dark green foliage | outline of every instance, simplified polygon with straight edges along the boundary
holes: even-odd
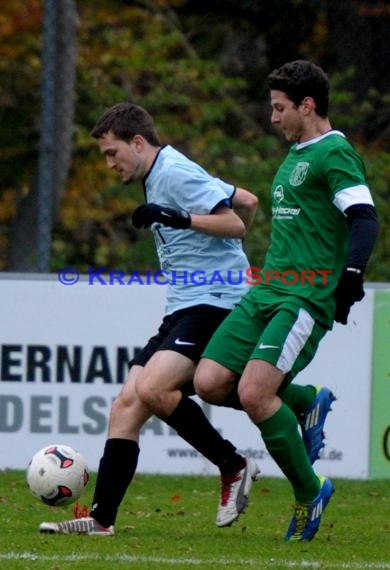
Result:
[[[51,270],[72,264],[82,271],[102,265],[126,271],[157,268],[150,232],[134,230],[130,222],[131,212],[144,200],[140,186],[123,187],[107,169],[89,132],[102,111],[118,101],[129,99],[146,107],[154,116],[163,141],[172,144],[206,167],[210,172],[255,192],[261,201],[258,215],[245,241],[245,246],[252,264],[262,265],[269,237],[269,189],[273,175],[288,146],[270,125],[269,96],[265,79],[269,71],[289,59],[309,58],[324,66],[330,76],[332,86],[330,114],[334,128],[343,130],[364,156],[370,184],[379,209],[381,224],[380,236],[367,275],[369,280],[385,281],[389,274],[387,259],[390,245],[386,222],[389,215],[389,75],[390,63],[384,29],[389,16],[364,12],[365,2],[310,1],[280,0],[276,2],[221,0],[212,3],[198,0],[153,2],[146,0],[127,2],[120,0],[86,0],[78,3],[80,23],[76,113],[72,165],[66,193],[54,227]],[[22,0],[13,0],[7,6],[7,14],[14,27],[7,27],[9,49],[0,66],[0,112],[5,120],[0,129],[3,142],[0,182],[0,269],[7,269],[6,252],[12,235],[10,228],[21,193],[27,193],[36,168],[39,116],[40,28],[40,1],[28,0],[29,16],[18,29]]]

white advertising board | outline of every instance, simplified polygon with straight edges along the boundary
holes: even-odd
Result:
[[[165,286],[133,284],[129,286],[93,284],[81,280],[74,286],[65,286],[57,281],[56,276],[19,279],[11,274],[3,274],[0,283],[0,467],[24,469],[33,452],[51,443],[63,443],[73,446],[82,452],[92,470],[96,470],[104,445],[111,401],[119,391],[126,372],[126,363],[157,329],[163,314]],[[325,337],[313,362],[297,379],[300,383],[324,384],[333,389],[338,399],[327,423],[327,445],[322,458],[316,465],[320,474],[365,479],[368,474],[373,300],[374,291],[368,290],[364,301],[353,308],[351,322],[347,327],[337,326]],[[140,443],[141,451],[138,471],[151,473],[202,474],[217,473],[215,468],[158,419],[152,418],[143,429]],[[258,431],[249,421],[243,412],[202,404],[215,427],[239,448],[256,458],[264,475],[281,475],[273,460],[268,457]]]

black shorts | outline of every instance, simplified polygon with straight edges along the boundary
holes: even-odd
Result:
[[[150,338],[145,347],[129,362],[129,366],[136,365],[144,366],[155,352],[162,350],[171,350],[182,354],[190,359],[197,365],[205,348],[214,332],[220,324],[230,312],[230,310],[203,304],[205,305],[198,305],[183,309],[164,317],[157,334]]]

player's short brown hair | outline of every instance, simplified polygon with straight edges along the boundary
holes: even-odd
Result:
[[[316,113],[322,117],[326,117],[328,113],[329,99],[329,82],[326,73],[318,66],[310,61],[302,60],[297,60],[285,64],[271,72],[267,77],[268,85],[271,90],[278,90],[284,92],[297,106],[302,102],[305,97],[312,97],[316,105]]]
[[[98,139],[110,131],[115,137],[129,142],[136,134],[142,135],[148,143],[154,146],[161,146],[160,139],[155,127],[154,122],[150,114],[143,108],[130,102],[124,102],[115,105],[108,109],[99,119],[91,132],[91,136]]]

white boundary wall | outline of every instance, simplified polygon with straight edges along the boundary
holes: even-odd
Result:
[[[129,357],[155,333],[163,315],[165,287],[156,285],[106,286],[81,280],[75,286],[64,286],[53,276],[19,276],[2,273],[0,283],[0,468],[24,469],[33,453],[42,447],[52,443],[67,443],[82,452],[92,470],[96,470],[104,446],[110,402],[120,389],[117,370],[119,361],[119,376],[125,374],[126,351]],[[337,325],[324,339],[313,362],[295,381],[301,383],[324,384],[333,389],[338,399],[327,423],[327,443],[323,457],[316,464],[317,471],[328,476],[367,479],[369,472],[369,457],[372,333],[374,291],[369,289],[363,301],[353,308],[349,326]],[[141,451],[138,471],[150,473],[215,474],[216,468],[199,455],[160,420],[153,418],[146,424],[141,437]],[[279,470],[267,455],[258,431],[242,412],[205,405],[206,412],[225,438],[231,439],[237,446],[257,459],[264,475],[280,475]]]

